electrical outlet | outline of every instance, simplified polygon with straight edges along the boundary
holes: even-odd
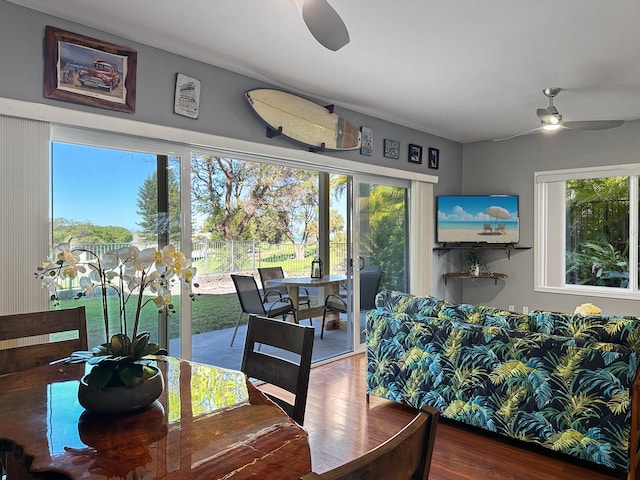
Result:
[[[515,307],[514,305],[510,305],[509,304],[508,309],[510,312],[514,312],[515,311]]]
[[[523,306],[522,308],[522,312],[523,314],[527,314],[529,313],[529,309],[528,306]]]

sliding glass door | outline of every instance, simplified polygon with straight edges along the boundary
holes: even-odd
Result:
[[[363,351],[365,342],[366,312],[375,307],[375,296],[382,289],[391,289],[405,292],[409,291],[408,278],[409,271],[408,258],[408,185],[397,181],[395,185],[388,179],[358,177],[354,178],[354,255],[352,259],[353,297],[360,300],[352,303],[354,316],[358,320],[355,324],[356,351]]]
[[[141,249],[153,247],[159,250],[170,243],[179,250],[181,246],[180,158],[159,154],[97,147],[58,142],[53,142],[51,152],[51,245],[70,242],[72,247],[84,249],[100,257],[108,251],[131,246]],[[170,313],[159,314],[152,303],[143,308],[140,331],[151,331],[151,341],[169,349],[171,355],[180,356],[179,338],[180,334],[181,297],[179,289],[172,289],[172,308]],[[68,308],[82,304],[86,309],[89,346],[95,346],[104,342],[104,328],[100,311],[101,299],[97,294],[75,299],[80,290],[78,281],[67,280],[65,285],[60,308]],[[135,306],[137,293],[135,290],[127,303],[127,310]],[[110,315],[117,318],[117,306],[114,301]],[[94,260],[93,254],[86,252],[87,260]],[[111,327],[118,327],[118,322],[114,320]]]

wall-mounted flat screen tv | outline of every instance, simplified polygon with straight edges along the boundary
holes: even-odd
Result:
[[[515,195],[445,195],[437,197],[437,243],[485,243],[514,244],[519,241],[519,197]]]

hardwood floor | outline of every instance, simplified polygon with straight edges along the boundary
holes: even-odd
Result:
[[[361,455],[399,431],[413,416],[412,410],[402,405],[371,396],[370,403],[366,403],[365,384],[366,359],[363,354],[312,368],[304,427],[309,431],[313,470],[323,472]],[[471,429],[454,422],[441,421],[437,433],[429,480],[474,480],[478,479],[543,480],[601,480],[624,479],[626,475],[608,470],[599,469],[588,462],[579,462],[567,457],[557,457],[543,449],[517,443]]]

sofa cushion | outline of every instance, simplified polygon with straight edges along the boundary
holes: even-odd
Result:
[[[532,331],[583,339],[593,342],[613,343],[624,345],[636,352],[640,351],[640,319],[630,316],[584,316],[577,314],[568,314],[546,311],[533,311],[529,314]]]
[[[377,308],[382,308],[391,312],[401,312],[409,314],[420,314],[424,316],[437,316],[440,309],[446,302],[440,298],[429,296],[417,296],[402,292],[387,290],[383,290],[377,294],[375,304]]]
[[[502,327],[503,328],[519,330],[530,330],[530,320],[528,315],[514,313],[489,306],[478,306],[467,304],[453,304],[445,301],[438,314],[439,318],[447,318],[466,323],[481,325]]]

